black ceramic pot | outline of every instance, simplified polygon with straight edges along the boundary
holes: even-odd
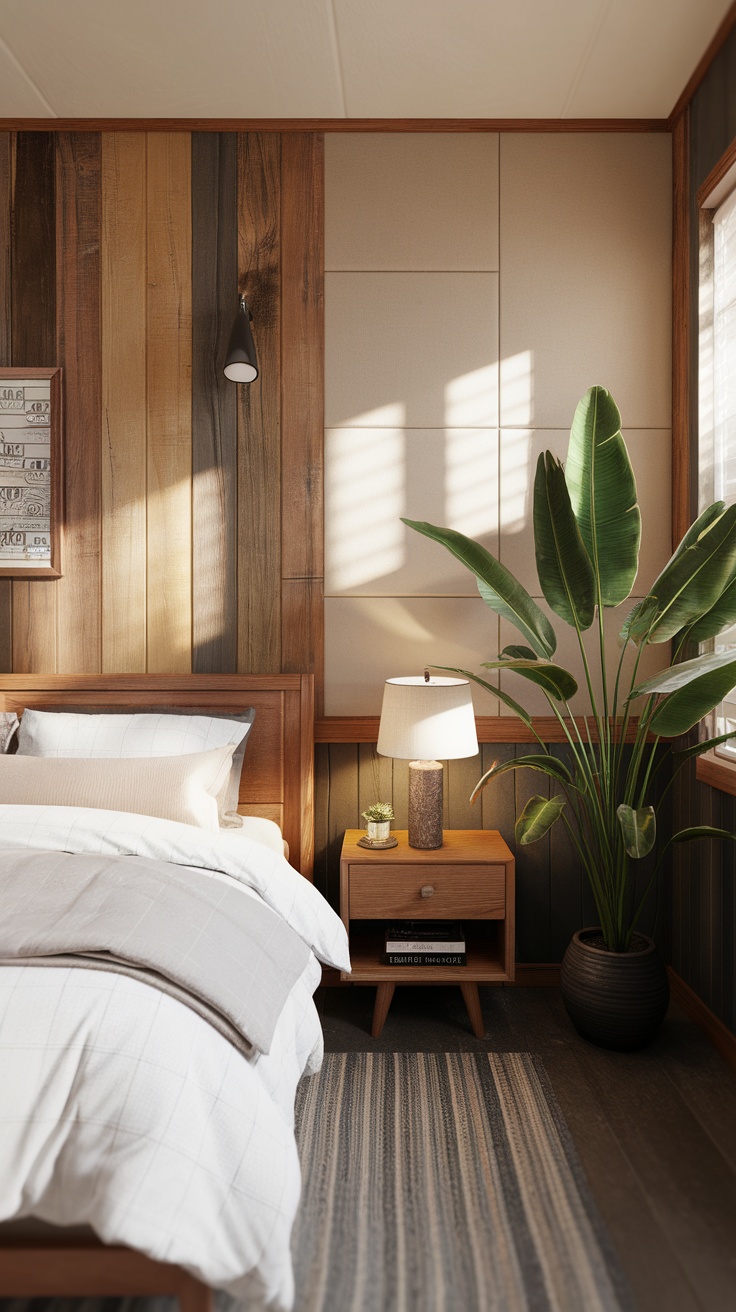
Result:
[[[638,950],[625,953],[612,952],[593,944],[601,941],[600,928],[591,927],[576,932],[566,952],[561,969],[561,990],[566,1009],[577,1030],[585,1039],[604,1047],[620,1050],[630,1050],[642,1047],[654,1038],[666,1014],[669,1000],[669,985],[665,965],[652,940],[644,935],[635,935],[634,945]]]

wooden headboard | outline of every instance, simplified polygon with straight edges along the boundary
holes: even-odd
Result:
[[[25,708],[160,706],[201,707],[203,711],[242,711],[253,705],[257,711],[247,748],[240,789],[239,810],[242,814],[264,816],[279,823],[290,848],[290,862],[311,882],[313,875],[314,841],[314,675],[300,674],[266,675],[226,674],[24,675],[0,675],[0,710],[11,710],[21,715]]]

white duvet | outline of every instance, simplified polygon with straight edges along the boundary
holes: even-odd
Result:
[[[289,1240],[300,1193],[300,1173],[293,1131],[294,1096],[300,1076],[318,1070],[322,1056],[321,1031],[312,996],[321,976],[317,958],[342,969],[350,968],[344,926],[322,897],[276,853],[236,832],[212,834],[173,822],[118,813],[71,808],[0,806],[0,900],[3,850],[25,848],[141,855],[205,870],[210,877],[238,881],[245,897],[257,895],[287,920],[313,951],[279,1018],[270,1052],[250,1062],[193,1011],[165,993],[125,976],[85,968],[0,967],[0,1220],[31,1215],[56,1224],[90,1224],[104,1241],[128,1244],[157,1259],[182,1265],[210,1285],[226,1288],[250,1307],[290,1308],[294,1296]]]

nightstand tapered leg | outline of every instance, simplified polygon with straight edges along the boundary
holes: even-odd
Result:
[[[394,992],[395,986],[389,983],[380,983],[377,987],[377,991],[372,1024],[371,1034],[372,1038],[379,1038],[389,1010]]]
[[[471,1023],[472,1028],[475,1036],[482,1039],[485,1035],[485,1027],[477,984],[473,983],[465,983],[460,986]]]

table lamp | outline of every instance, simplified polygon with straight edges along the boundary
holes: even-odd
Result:
[[[462,679],[431,677],[426,670],[424,675],[390,678],[385,682],[377,748],[378,754],[409,760],[409,793],[408,842],[411,847],[428,850],[440,848],[443,843],[443,767],[441,760],[475,756],[479,750],[469,681]]]

